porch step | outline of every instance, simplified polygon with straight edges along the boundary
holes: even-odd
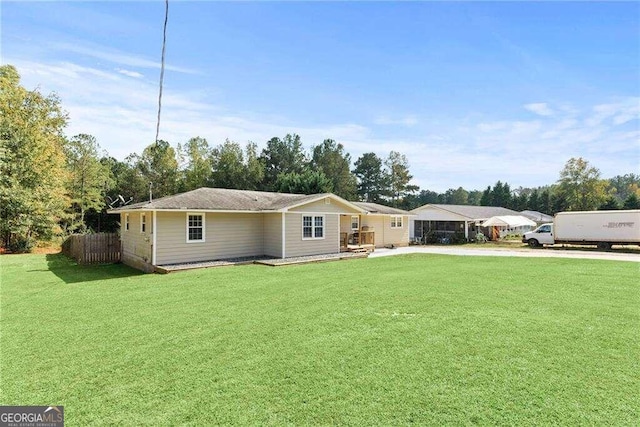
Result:
[[[352,253],[367,253],[370,251],[363,247],[359,247],[361,248],[349,248],[349,250],[348,251]]]

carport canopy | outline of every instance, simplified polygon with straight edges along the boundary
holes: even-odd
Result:
[[[523,216],[517,216],[495,216],[490,218],[482,223],[481,226],[486,227],[495,226],[502,227],[506,227],[513,228],[523,226],[534,226],[538,225],[533,221]]]

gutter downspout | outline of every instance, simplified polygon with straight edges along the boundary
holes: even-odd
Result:
[[[286,242],[285,221],[285,217],[286,213],[282,211],[281,224],[281,228],[282,228],[281,232],[282,246],[282,259],[286,258]]]
[[[155,268],[156,265],[157,255],[157,212],[154,210],[152,213],[152,264]]]

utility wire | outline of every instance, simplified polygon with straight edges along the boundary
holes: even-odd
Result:
[[[162,53],[161,56],[161,67],[159,87],[158,105],[157,122],[156,130],[155,143],[157,144],[159,135],[160,123],[163,89],[163,85],[165,66],[166,35],[168,18],[169,4],[169,0],[165,0],[165,17],[163,31]]]

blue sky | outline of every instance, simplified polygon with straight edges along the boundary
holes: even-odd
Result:
[[[299,132],[307,148],[329,137],[343,143],[354,159],[371,150],[384,157],[393,149],[407,155],[417,185],[437,192],[452,188],[482,189],[500,180],[526,187],[554,183],[568,158],[582,155],[606,177],[640,170],[640,3],[586,2],[400,2],[174,2],[170,2],[163,116],[160,137],[175,145],[200,135],[216,146],[227,138],[242,143],[253,141],[262,146],[270,137]],[[140,151],[154,139],[164,3],[156,1],[136,2],[2,2],[2,63],[16,64],[25,86],[59,94],[71,120],[66,134],[91,133],[114,158]]]

